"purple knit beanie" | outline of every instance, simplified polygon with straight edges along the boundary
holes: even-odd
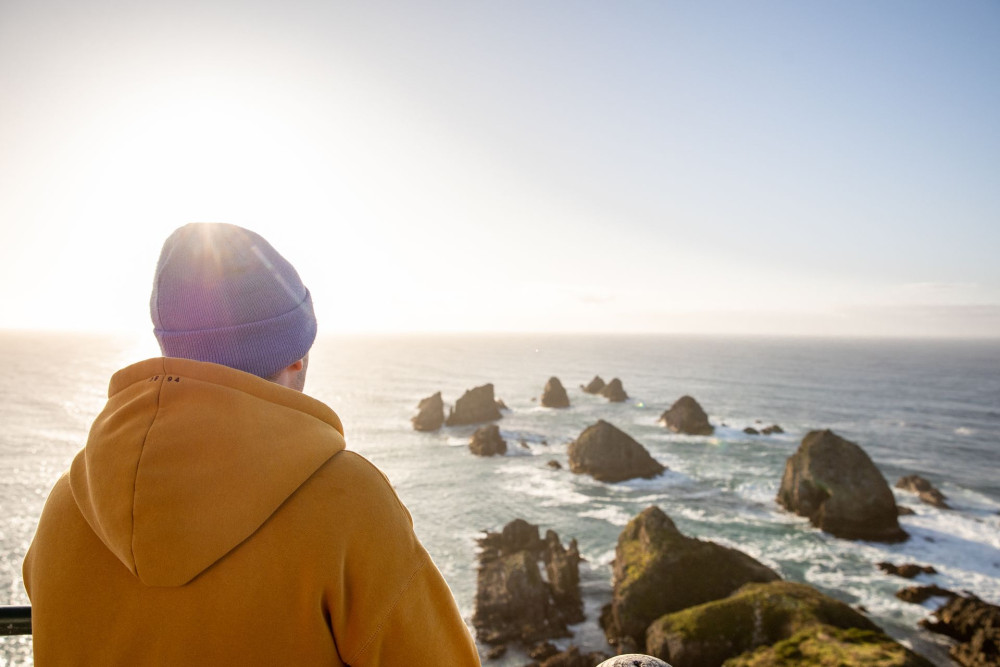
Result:
[[[158,261],[150,302],[154,332],[164,355],[221,364],[266,378],[304,357],[313,344],[317,330],[310,293],[302,283],[295,269],[262,237],[244,228],[224,223],[192,223],[177,229],[165,242]]]

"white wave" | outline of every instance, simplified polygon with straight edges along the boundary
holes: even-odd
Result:
[[[976,431],[973,429],[965,427],[959,427],[954,430],[955,434],[963,436],[972,436],[976,434]]]
[[[578,516],[597,519],[605,521],[613,525],[622,527],[626,526],[633,516],[620,507],[612,505],[602,505],[591,509],[579,512]]]

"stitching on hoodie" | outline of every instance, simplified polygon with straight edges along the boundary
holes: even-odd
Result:
[[[352,664],[362,656],[368,650],[375,639],[381,633],[382,629],[395,607],[399,602],[413,581],[416,576],[426,565],[430,557],[424,554],[420,563],[400,589],[375,629],[364,643],[356,655],[351,660],[345,661],[349,664]]]
[[[157,393],[157,401],[155,410],[144,435],[139,455],[137,458],[135,473],[133,477],[133,488],[132,492],[133,496],[131,518],[131,530],[130,553],[137,577],[139,576],[138,565],[136,561],[134,548],[135,540],[135,518],[136,492],[138,473],[142,457],[145,451],[145,447],[149,434],[159,412],[163,387],[162,379],[158,382]],[[162,366],[161,376],[166,375],[165,362]]]

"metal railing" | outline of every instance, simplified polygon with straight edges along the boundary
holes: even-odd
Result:
[[[0,606],[0,636],[23,635],[30,635],[32,632],[31,619],[31,606]]]

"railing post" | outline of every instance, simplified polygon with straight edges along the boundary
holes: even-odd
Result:
[[[32,632],[31,617],[31,606],[0,606],[0,636],[23,635],[30,635]]]

